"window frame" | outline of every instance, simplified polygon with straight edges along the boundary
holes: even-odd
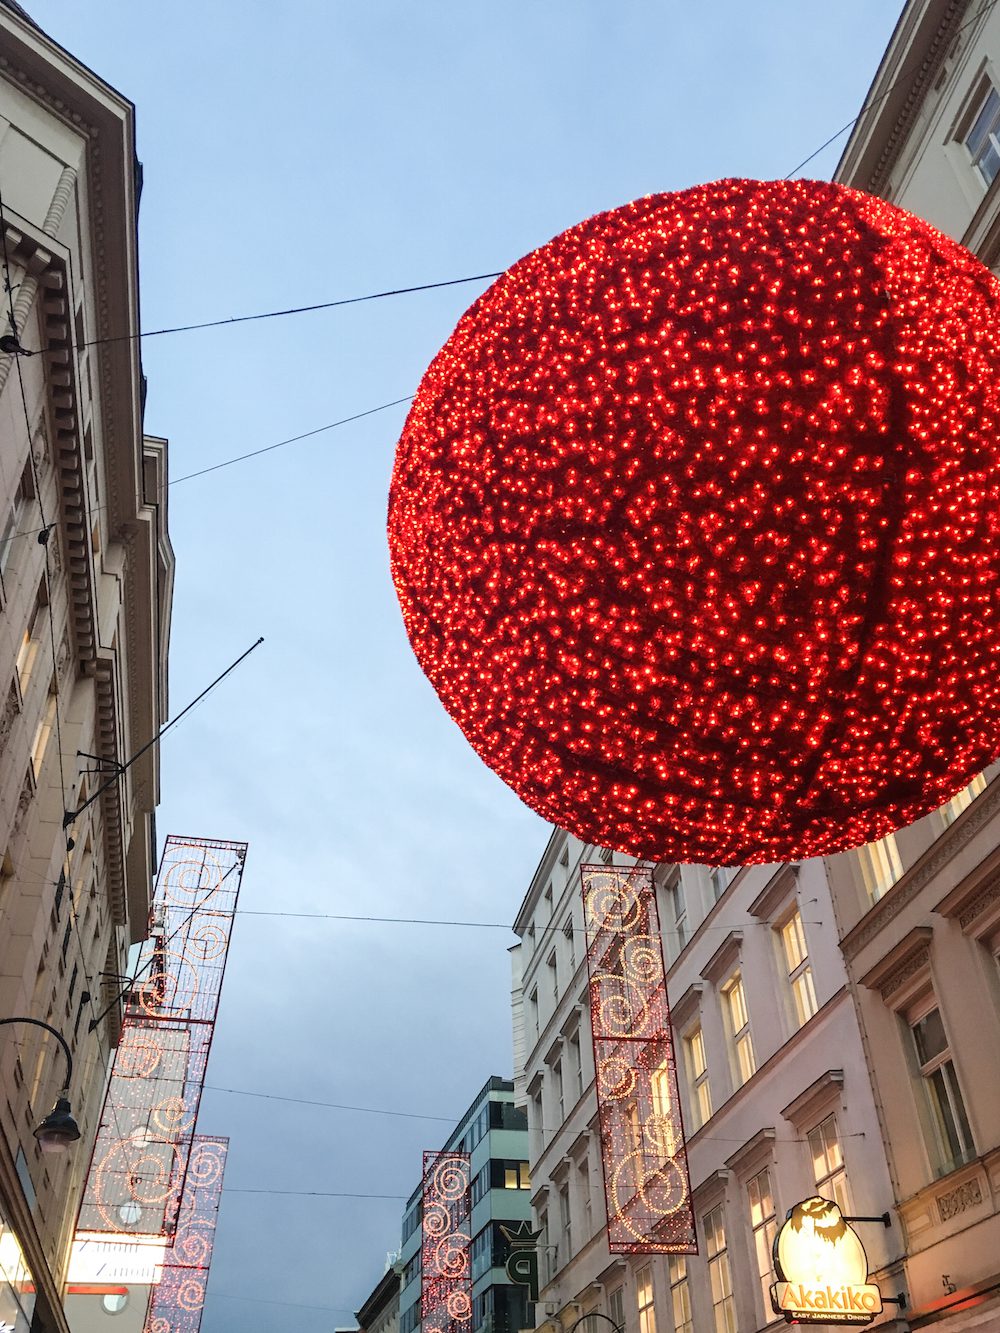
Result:
[[[916,1071],[922,1086],[924,1100],[933,1134],[940,1174],[947,1174],[972,1160],[976,1154],[975,1140],[954,1058],[952,1045],[942,1010],[935,992],[931,991],[920,1003],[911,1007],[903,1017],[909,1030],[910,1048]],[[944,1046],[923,1061],[916,1029],[933,1014],[938,1014]],[[936,1074],[940,1073],[948,1108],[942,1107],[937,1083],[933,1081]],[[949,1114],[957,1138],[953,1143],[949,1137],[946,1123],[945,1108]]]
[[[757,1069],[750,1019],[743,980],[742,967],[738,965],[718,988],[724,1004],[725,1025],[730,1045],[731,1064],[735,1088],[743,1087],[753,1076]],[[738,1013],[733,999],[738,995]],[[742,1020],[737,1027],[737,1020],[740,1016]]]
[[[720,1202],[702,1216],[702,1226],[705,1239],[706,1270],[709,1281],[709,1293],[712,1304],[712,1316],[715,1333],[737,1333],[736,1317],[731,1265],[729,1259],[724,1203]]]
[[[817,1194],[837,1203],[843,1213],[849,1216],[852,1210],[849,1183],[837,1110],[829,1112],[805,1134],[811,1161],[811,1167]],[[815,1135],[820,1135],[823,1142],[824,1171],[820,1173],[816,1168],[817,1156],[813,1140]],[[833,1135],[838,1161],[830,1166],[830,1139],[826,1128],[833,1122]]]
[[[808,944],[798,902],[774,927],[784,968],[791,1004],[791,1011],[796,1031],[803,1027],[815,1015],[819,1008]],[[788,933],[797,922],[797,929],[795,942],[799,951],[796,959],[790,949]],[[801,1003],[804,992],[807,1003]]]
[[[696,1131],[711,1119],[713,1112],[711,1088],[705,1048],[703,1027],[700,1021],[693,1024],[682,1036],[693,1127]],[[701,1067],[699,1071],[695,1058],[696,1051],[700,1053]]]

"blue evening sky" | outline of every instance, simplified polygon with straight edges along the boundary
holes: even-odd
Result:
[[[283,0],[173,0],[24,0],[38,24],[135,103],[145,182],[140,219],[142,326],[146,330],[498,270],[585,216],[642,195],[730,175],[783,176],[857,112],[898,14],[901,0],[504,0]],[[405,407],[398,408],[172,488],[169,517],[178,562],[170,694],[175,713],[260,634],[267,642],[164,741],[160,831],[249,840],[243,908],[512,922],[548,831],[479,761],[441,708],[410,654],[390,581],[384,529],[387,482]],[[219,1087],[457,1118],[490,1073],[510,1074],[508,931],[245,916],[237,921],[209,1082]],[[147,430],[168,436],[174,478],[406,395],[483,283],[291,318],[146,340]],[[325,1333],[352,1320],[399,1240],[400,1202],[228,1192],[224,1199],[203,1333],[238,1333],[292,1320],[301,1333]],[[201,1130],[231,1135],[228,1187],[408,1195],[418,1180],[421,1150],[441,1143],[446,1124],[275,1102],[211,1089],[204,1097]],[[831,174],[843,139],[806,173]]]

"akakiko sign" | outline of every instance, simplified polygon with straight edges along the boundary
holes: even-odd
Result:
[[[775,1239],[773,1251],[777,1281],[770,1289],[773,1310],[790,1322],[833,1324],[869,1324],[883,1308],[879,1287],[869,1283],[867,1257],[861,1241],[835,1202],[816,1196],[794,1205]]]

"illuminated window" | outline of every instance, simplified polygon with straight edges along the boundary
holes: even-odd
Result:
[[[728,1256],[722,1204],[704,1216],[703,1220],[713,1311],[715,1333],[736,1333],[735,1313],[730,1266]]]
[[[851,1212],[847,1184],[847,1178],[835,1115],[830,1115],[808,1133],[807,1139],[812,1158],[814,1177],[818,1194],[837,1203],[843,1213],[847,1214]]]
[[[770,1289],[776,1279],[773,1267],[773,1246],[776,1230],[776,1220],[769,1171],[764,1169],[748,1181],[747,1186],[754,1251],[761,1290],[765,1323],[771,1321]]]
[[[525,1190],[530,1189],[530,1177],[529,1164],[525,1162],[512,1162],[508,1161],[501,1164],[503,1172],[503,1188],[512,1190],[516,1189]]]
[[[692,1113],[696,1129],[704,1124],[712,1115],[711,1093],[708,1076],[702,1029],[699,1025],[684,1037],[684,1046],[688,1077],[691,1093]]]
[[[668,1265],[674,1333],[693,1333],[693,1325],[687,1269],[687,1258],[683,1255],[669,1255]]]
[[[949,1170],[974,1156],[974,1145],[961,1091],[951,1057],[940,1012],[935,1006],[911,1024],[911,1033],[931,1115],[943,1170]]]
[[[57,711],[57,696],[55,690],[55,678],[51,683],[45,711],[38,725],[31,753],[31,764],[34,777],[38,781],[46,750],[56,721]]]
[[[16,669],[22,695],[27,691],[29,681],[45,627],[48,623],[46,607],[49,601],[44,576],[37,590],[34,608],[23,633],[16,661]]]
[[[647,1265],[636,1273],[636,1300],[638,1316],[639,1333],[656,1333],[656,1326],[653,1293],[652,1270],[651,1265]]]
[[[1000,98],[994,88],[988,87],[970,128],[965,137],[965,143],[973,163],[985,185],[989,186],[1000,171]]]
[[[939,809],[938,814],[946,827],[951,825],[986,787],[987,783],[983,774],[978,774],[970,783],[947,802]]]
[[[800,912],[797,908],[779,929],[786,968],[788,976],[797,1028],[802,1026],[818,1011],[812,974]]]
[[[608,1314],[619,1330],[625,1330],[624,1295],[624,1286],[619,1286],[610,1292],[608,1298]]]
[[[857,853],[866,890],[871,903],[878,901],[899,878],[903,874],[903,870],[894,835],[890,834],[882,839],[865,845],[857,849]]]
[[[725,1005],[728,1030],[732,1044],[734,1069],[738,1086],[742,1086],[753,1074],[756,1068],[744,991],[741,975],[737,970],[722,988]]]
[[[653,1141],[667,1157],[675,1157],[681,1146],[678,1124],[678,1117],[674,1114],[672,1104],[670,1066],[665,1060],[651,1075],[652,1110],[656,1126]]]

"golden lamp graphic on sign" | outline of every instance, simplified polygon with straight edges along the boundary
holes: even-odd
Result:
[[[771,1300],[774,1311],[790,1322],[857,1324],[869,1324],[883,1308],[879,1287],[869,1283],[867,1258],[863,1245],[835,1202],[816,1196],[798,1203],[790,1211],[774,1242],[775,1271],[778,1279],[771,1289]]]

